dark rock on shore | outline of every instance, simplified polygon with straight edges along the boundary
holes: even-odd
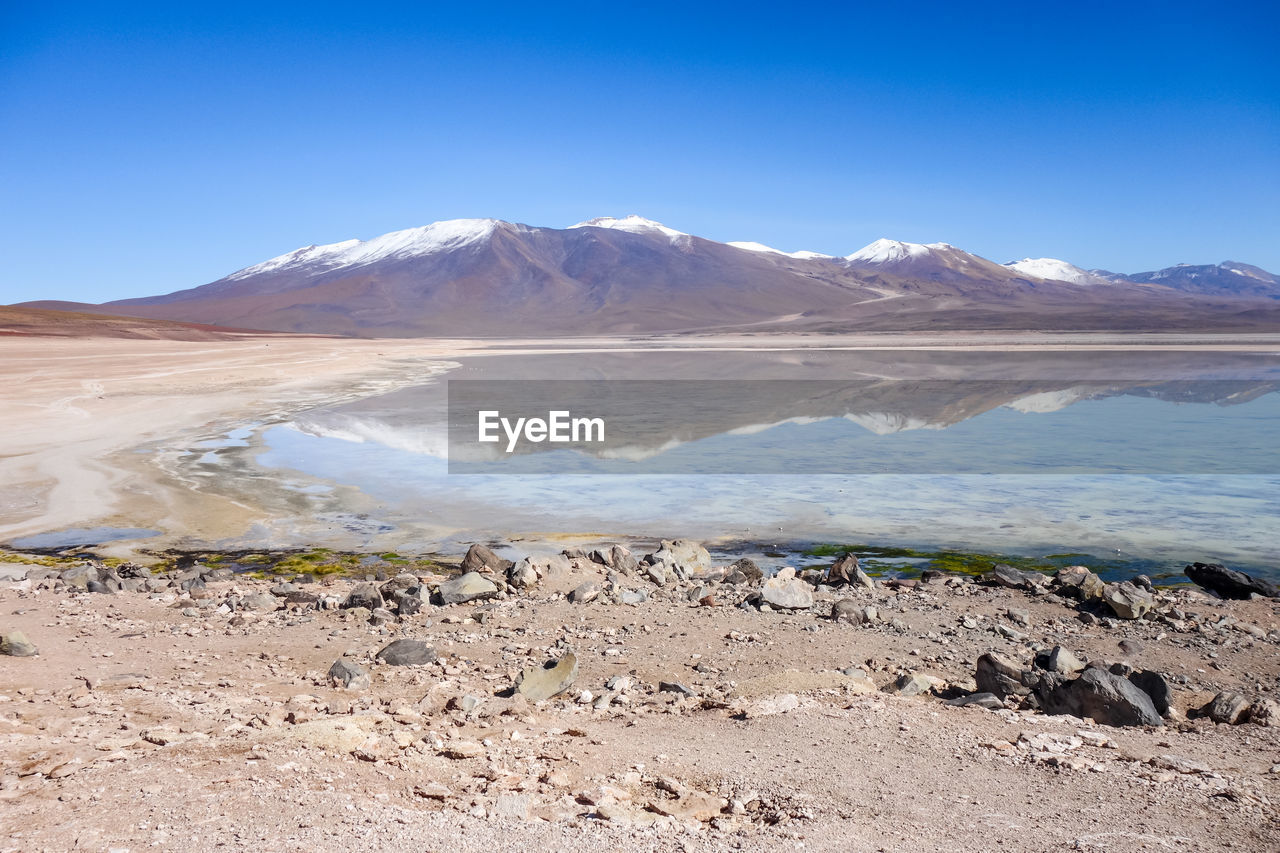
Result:
[[[353,609],[359,607],[372,610],[382,606],[383,602],[381,594],[377,586],[372,583],[361,583],[354,586],[340,606],[343,609]]]
[[[1250,703],[1245,696],[1237,692],[1229,691],[1221,691],[1202,710],[1202,714],[1216,723],[1234,725],[1244,722],[1249,717]]]
[[[763,579],[763,572],[753,560],[743,557],[728,566],[724,579],[724,583],[737,584],[759,581]]]
[[[1162,725],[1163,721],[1150,696],[1130,681],[1099,667],[1089,667],[1079,678],[1069,680],[1055,674],[1044,674],[1035,691],[1043,712],[1051,714],[1069,714],[1092,719],[1101,724],[1115,726]]]
[[[992,694],[1001,699],[1011,695],[1026,695],[1031,691],[1024,685],[1022,679],[1022,670],[1012,662],[992,651],[982,655],[977,661],[975,679],[978,691]]]
[[[981,580],[985,584],[1023,590],[1031,590],[1043,583],[1043,578],[1037,574],[1021,571],[1007,564],[995,564],[992,569],[984,574]]]
[[[1193,582],[1225,599],[1246,600],[1253,594],[1273,598],[1280,598],[1280,587],[1263,579],[1255,578],[1245,573],[1230,569],[1220,564],[1208,564],[1197,562],[1185,567],[1184,572]]]
[[[365,689],[370,686],[370,675],[366,669],[353,661],[346,658],[340,658],[332,664],[328,672],[328,676],[332,684],[354,690]]]
[[[845,553],[827,569],[823,582],[835,586],[845,585],[845,584],[862,586],[870,590],[875,590],[875,583],[861,568],[858,558],[853,553]]]
[[[485,545],[477,543],[471,546],[462,560],[460,568],[463,573],[476,572],[483,572],[505,574],[515,563],[499,556]]]
[[[987,692],[977,692],[945,701],[945,705],[963,707],[975,706],[990,710],[997,710],[1005,707],[1001,699],[993,693]]]
[[[426,664],[436,661],[437,654],[433,647],[423,641],[408,639],[395,640],[377,653],[376,658],[384,663],[394,666],[409,666]]]

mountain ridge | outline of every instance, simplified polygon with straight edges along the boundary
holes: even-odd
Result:
[[[904,328],[1062,328],[1065,322],[1087,328],[1188,328],[1179,312],[1200,313],[1210,326],[1239,324],[1243,312],[1236,303],[1266,303],[1263,313],[1244,324],[1253,329],[1280,315],[1280,278],[1245,264],[1176,268],[1142,274],[1142,282],[1112,273],[1084,270],[1056,259],[1029,259],[1002,265],[945,243],[918,244],[882,239],[842,258],[808,251],[786,252],[757,243],[712,241],[635,215],[591,219],[560,230],[490,219],[447,220],[361,240],[305,246],[236,271],[214,282],[165,294],[96,304],[39,302],[24,305],[293,332],[378,336],[641,333],[743,329]]]

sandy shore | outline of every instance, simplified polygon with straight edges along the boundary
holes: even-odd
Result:
[[[816,587],[813,606],[790,612],[735,606],[759,593],[759,583],[652,581],[633,569],[612,573],[582,558],[550,570],[535,587],[399,615],[352,606],[361,580],[327,576],[292,584],[215,574],[184,592],[201,570],[145,578],[146,589],[108,594],[78,592],[37,566],[33,580],[0,584],[3,631],[22,630],[39,655],[0,658],[0,850],[391,850],[422,849],[955,851],[1274,851],[1280,843],[1280,729],[1259,720],[1230,725],[1196,715],[1219,690],[1240,691],[1258,705],[1276,694],[1280,663],[1280,614],[1276,600],[1220,601],[1190,588],[1158,596],[1159,612],[1140,620],[1089,619],[1074,601],[1048,590],[1025,591],[940,579],[912,588]],[[975,661],[988,651],[1029,669],[1034,653],[1058,644],[1085,661],[1161,673],[1172,687],[1170,709],[1159,725],[1106,726],[1092,719],[1028,710],[1017,695],[991,708],[949,706],[943,698],[975,690]],[[577,674],[561,694],[545,700],[508,694],[520,675],[573,652]],[[449,565],[418,561],[368,566],[396,588],[422,583],[424,598],[455,572]],[[376,655],[399,639],[426,643],[434,660],[393,666]],[[828,618],[836,599],[880,614],[860,624]],[[357,680],[342,688],[327,673],[343,657]]]

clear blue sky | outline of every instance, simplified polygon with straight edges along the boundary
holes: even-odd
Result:
[[[998,261],[1041,255],[1129,273],[1184,262],[1247,261],[1280,273],[1280,30],[1275,3],[1088,2],[983,4],[506,3],[244,4],[48,3],[0,1],[0,303],[46,297],[96,301],[166,292],[200,284],[299,246],[369,236],[449,218],[485,216],[559,228],[593,216],[637,213],[702,236],[846,254],[877,238],[950,242]]]

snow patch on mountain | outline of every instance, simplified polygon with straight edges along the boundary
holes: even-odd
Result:
[[[773,248],[757,242],[749,241],[732,241],[725,244],[736,248],[752,252],[776,254],[800,260],[823,259],[829,259],[834,256],[821,253],[803,250],[794,252],[787,252]]]
[[[426,226],[393,232],[365,241],[351,240],[325,245],[305,247],[241,270],[226,278],[236,280],[258,275],[306,268],[319,272],[350,266],[358,266],[385,260],[424,256],[480,242],[490,237],[501,222],[494,219],[459,219],[436,222]]]
[[[667,227],[661,223],[632,214],[622,218],[608,217],[599,217],[572,225],[570,228],[597,227],[625,231],[633,233],[647,233],[658,232],[673,238],[691,236],[683,232]]]
[[[1026,258],[1020,261],[1005,263],[1005,267],[1028,276],[1054,281],[1060,281],[1078,285],[1091,286],[1113,284],[1109,279],[1091,273],[1062,260],[1050,258]]]

